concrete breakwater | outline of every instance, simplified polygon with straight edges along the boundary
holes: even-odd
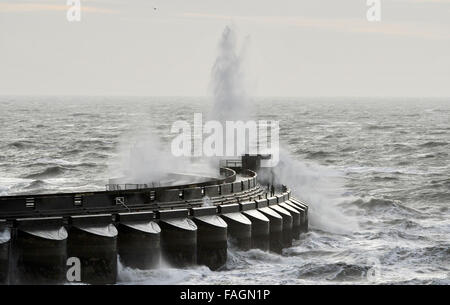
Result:
[[[290,190],[284,186],[272,196],[258,183],[256,172],[248,169],[234,170],[226,168],[221,171],[227,175],[213,183],[178,186],[158,189],[140,188],[109,191],[95,193],[0,197],[0,284],[58,284],[73,281],[94,284],[114,284],[117,279],[117,269],[118,259],[125,266],[141,269],[158,268],[162,257],[172,266],[179,267],[200,264],[216,270],[225,265],[227,258],[227,247],[230,242],[244,250],[254,248],[281,253],[283,248],[291,246],[293,239],[299,239],[302,232],[306,232],[308,227],[308,208],[305,203],[293,197]],[[205,206],[202,199],[209,196],[209,205]],[[141,201],[137,197],[146,199]]]

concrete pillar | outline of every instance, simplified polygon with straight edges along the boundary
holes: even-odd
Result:
[[[8,284],[9,266],[9,255],[11,235],[10,229],[4,225],[0,221],[0,285],[3,285]]]
[[[117,275],[117,238],[118,232],[116,228],[112,223],[112,216],[107,213],[102,215],[76,216],[71,216],[70,220],[71,226],[69,230],[68,247],[68,256],[78,258],[81,263],[81,282],[93,284],[112,284],[116,283]]]
[[[292,245],[292,238],[293,240],[292,234],[293,218],[291,214],[285,209],[278,205],[271,205],[270,208],[274,210],[282,217],[283,223],[283,247],[291,247]]]
[[[252,222],[245,216],[239,212],[235,212],[233,213],[229,213],[221,215],[222,219],[227,223],[228,227],[228,235],[236,244],[238,248],[245,251],[250,249],[252,244],[251,242],[252,232]]]
[[[306,210],[302,207],[301,206],[294,203],[289,200],[285,202],[285,203],[299,211],[300,215],[301,215],[300,219],[301,223],[301,232],[305,231],[304,230],[304,226],[306,222]]]
[[[224,265],[225,265],[227,258],[227,223],[217,215],[209,215],[205,216],[195,216],[193,219],[198,228],[197,239],[197,263],[201,265],[207,265],[210,269],[215,270]]]
[[[300,210],[302,217],[302,232],[307,232],[308,230],[308,206],[305,204],[299,201],[298,201],[291,196],[290,200],[287,202],[294,206],[300,209],[301,211]]]
[[[158,267],[160,264],[161,253],[160,240],[160,236],[161,230],[158,224],[152,220],[155,215],[151,212],[137,212],[135,213],[123,213],[119,214],[118,235],[118,252],[121,263],[126,266],[137,269],[150,269]]]
[[[251,247],[260,249],[264,251],[269,251],[270,247],[270,221],[265,215],[260,212],[256,210],[248,210],[241,213],[248,218],[251,222]]]
[[[17,227],[12,232],[13,243],[10,268],[10,276],[12,284],[62,284],[66,279],[67,243],[68,234],[62,223],[62,218],[58,217],[48,218],[39,218],[17,219]]]
[[[283,202],[278,205],[285,209],[291,214],[292,218],[292,238],[299,240],[302,227],[301,229],[301,215],[299,210],[291,206],[285,202]]]
[[[228,239],[233,243],[240,249],[245,251],[251,249],[251,242],[252,224],[250,220],[240,212],[240,204],[228,204],[218,206],[219,212],[223,220],[227,223],[228,227]]]
[[[281,253],[283,246],[283,219],[281,215],[280,215],[272,209],[268,207],[262,207],[264,208],[257,209],[268,218],[270,222],[270,250],[277,253]]]
[[[161,245],[163,257],[169,264],[175,267],[182,267],[196,264],[197,260],[197,226],[193,221],[187,218],[174,218],[170,219],[161,219],[158,223],[161,229]]]

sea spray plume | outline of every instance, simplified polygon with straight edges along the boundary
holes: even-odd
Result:
[[[168,173],[191,173],[194,171],[215,176],[218,171],[207,164],[197,163],[193,163],[189,157],[174,157],[170,150],[170,146],[161,142],[159,138],[148,132],[146,133],[135,134],[131,137],[128,135],[124,137],[119,146],[119,155],[114,164],[110,164],[110,174],[114,177],[118,177],[117,181],[121,183],[153,183],[158,184],[161,180],[166,179]]]
[[[278,167],[274,168],[274,173],[278,181],[290,186],[294,193],[311,203],[310,214],[311,225],[323,230],[347,232],[357,228],[357,223],[341,212],[338,206],[338,199],[334,193],[330,193],[330,186],[337,182],[332,182],[334,173],[330,170],[317,165],[309,166],[293,159],[286,152],[282,152],[282,159]],[[227,26],[223,31],[219,45],[219,53],[212,70],[212,87],[214,102],[210,117],[223,123],[228,120],[249,120],[249,107],[244,70],[244,60],[249,41],[247,37],[240,54],[238,54],[237,37],[236,32],[233,27]],[[226,135],[225,146],[229,144],[236,144],[230,142],[230,135]],[[341,185],[336,185],[335,192]]]
[[[0,196],[6,196],[8,195],[9,187],[0,185]]]
[[[203,202],[202,206],[214,206],[213,202],[211,201],[210,197],[206,196],[204,196],[202,200],[202,204]]]
[[[353,232],[359,228],[358,223],[355,218],[349,216],[343,213],[342,208],[338,205],[343,201],[341,195],[344,189],[339,173],[331,169],[312,163],[306,163],[296,160],[286,151],[282,149],[280,151],[280,162],[273,170],[275,180],[288,186],[291,190],[293,195],[306,201],[309,205],[309,217],[310,225],[324,231],[344,234]]]
[[[212,69],[211,87],[214,101],[210,119],[219,121],[223,123],[227,120],[246,120],[247,99],[244,82],[243,63],[244,56],[249,39],[245,40],[239,53],[236,34],[233,28],[227,26],[224,30],[219,45],[219,53]],[[150,134],[132,136],[133,141],[130,142],[128,136],[123,139],[120,151],[121,159],[118,163],[118,170],[113,170],[115,177],[123,176],[133,183],[140,183],[157,182],[164,177],[166,173],[183,171],[193,168],[189,158],[175,157],[165,148],[171,145],[161,145],[159,139]],[[201,167],[202,172],[216,176],[217,158],[203,159],[202,161],[210,162]]]
[[[119,146],[119,159],[114,170],[114,177],[122,177],[126,180],[121,183],[127,182],[130,183],[149,183],[154,182],[156,183],[162,179],[166,173],[173,169],[179,167],[173,161],[170,153],[164,151],[165,146],[161,144],[159,139],[150,133],[143,133],[130,137],[128,135],[123,138]]]
[[[11,238],[11,233],[9,228],[0,229],[0,244],[3,243],[8,242]]]
[[[239,49],[236,31],[233,26],[226,26],[222,33],[218,48],[218,55],[212,68],[211,74],[210,91],[212,92],[213,102],[212,110],[209,115],[209,120],[217,120],[225,127],[227,121],[246,121],[250,118],[249,113],[249,107],[245,74],[244,72],[246,55],[249,43],[249,37],[245,38]],[[225,152],[232,147],[237,148],[237,139],[231,134],[224,129],[223,148]],[[220,158],[210,158],[210,164],[216,164]],[[236,151],[236,156],[240,153]]]
[[[219,53],[213,66],[212,71],[211,89],[213,96],[213,107],[210,115],[211,119],[217,120],[224,122],[227,120],[245,120],[248,115],[248,99],[245,87],[244,62],[245,55],[249,41],[247,36],[239,53],[238,51],[237,38],[236,32],[232,26],[226,26],[222,34],[218,49]]]

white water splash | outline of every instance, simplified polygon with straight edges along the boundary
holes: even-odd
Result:
[[[325,231],[348,233],[358,228],[357,221],[344,214],[338,206],[340,194],[343,188],[339,181],[337,173],[327,168],[314,164],[309,164],[295,160],[285,151],[281,153],[281,162],[274,170],[276,176],[293,190],[296,195],[310,203],[310,215],[311,225]],[[238,51],[237,34],[233,27],[227,26],[224,30],[219,45],[219,54],[212,70],[212,84],[214,96],[214,104],[211,116],[215,119],[222,121],[229,120],[244,120],[249,118],[249,98],[247,93],[244,69],[245,56],[249,41],[247,37],[241,51]],[[227,135],[227,143],[231,144]]]
[[[164,150],[165,146],[161,144],[158,138],[149,133],[123,138],[119,148],[119,160],[116,161],[117,163],[110,167],[113,177],[125,177],[126,181],[121,182],[134,183],[145,183],[158,182],[165,177],[166,173],[176,169],[180,167],[179,163],[169,152]]]
[[[118,160],[110,164],[110,176],[120,178],[114,180],[123,183],[155,183],[157,186],[162,180],[167,179],[167,173],[179,173],[196,174],[213,177],[217,176],[217,168],[213,167],[203,160],[193,160],[188,157],[175,157],[170,150],[170,144],[163,144],[159,138],[149,132],[147,133],[135,134],[131,137],[125,136],[121,142],[119,149]]]
[[[8,242],[11,238],[11,233],[9,228],[5,228],[5,229],[0,230],[0,244]]]
[[[277,167],[273,169],[276,178],[275,180],[287,185],[292,191],[293,195],[306,201],[309,205],[309,217],[310,225],[324,231],[328,231],[334,233],[352,233],[359,228],[358,223],[356,219],[343,213],[342,209],[339,205],[342,201],[342,195],[344,188],[342,179],[339,173],[333,170],[317,164],[304,162],[294,159],[286,150],[280,150],[280,161]]]
[[[236,31],[232,26],[226,26],[223,32],[219,44],[219,53],[213,66],[212,71],[211,89],[214,102],[211,114],[211,118],[223,122],[227,120],[245,120],[248,116],[248,96],[246,88],[245,70],[244,67],[246,51],[250,40],[247,36],[239,50]]]
[[[214,206],[214,205],[208,196],[204,196],[202,200],[202,206]]]
[[[208,267],[202,266],[195,266],[188,268],[181,269],[172,267],[162,259],[161,264],[159,268],[146,270],[136,269],[124,266],[118,259],[118,284],[135,285],[172,285],[183,284],[190,281],[196,282],[197,280],[212,274],[212,272]]]

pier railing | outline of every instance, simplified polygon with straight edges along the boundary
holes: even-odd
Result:
[[[106,189],[106,191],[112,191],[131,190],[135,190],[153,188],[160,187],[160,184],[153,183],[151,184],[107,184],[105,185]]]
[[[172,186],[152,188],[148,188],[146,184],[132,185],[124,185],[123,188],[117,187],[108,191],[102,191],[75,193],[42,194],[30,195],[8,196],[0,197],[0,218],[4,219],[8,219],[20,217],[41,217],[46,215],[59,214],[64,213],[69,214],[78,213],[82,214],[96,213],[96,211],[110,211],[121,207],[126,206],[132,209],[150,209],[157,203],[161,207],[167,204],[174,203],[183,203],[189,205],[189,201],[201,199],[206,196],[213,197],[223,196],[229,194],[237,194],[255,188],[257,185],[255,172],[248,170],[242,172],[243,179],[236,181],[236,172],[228,168],[222,168],[223,178],[202,183]]]
[[[162,186],[159,182],[155,183],[155,182],[143,184],[139,184],[125,183],[126,184],[110,183],[105,185],[107,191],[137,190],[147,189],[158,190],[164,190],[185,188],[206,186],[234,182],[236,179],[236,172],[230,168],[220,167],[220,175],[224,178],[217,178],[211,179],[207,181],[187,184],[182,185],[166,186]]]
[[[226,160],[222,160],[220,161],[220,165],[221,167],[230,168],[242,168],[242,160],[240,159],[228,159]]]

